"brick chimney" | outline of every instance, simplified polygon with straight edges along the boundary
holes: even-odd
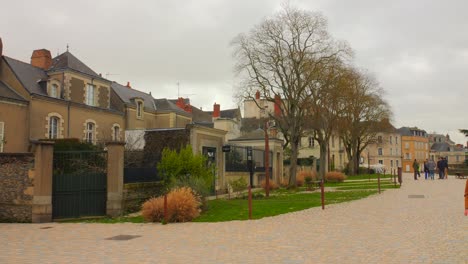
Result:
[[[219,118],[220,116],[220,104],[216,104],[216,102],[213,107],[213,112],[212,117],[215,118]]]
[[[45,70],[49,69],[51,67],[52,63],[52,59],[50,51],[46,49],[42,49],[38,50],[34,50],[31,57],[31,65],[41,68]]]
[[[132,88],[129,81],[128,83],[127,81],[127,83],[126,87],[131,89]]]
[[[1,37],[0,40],[0,57],[2,57],[3,45]]]
[[[183,98],[181,97],[179,97],[176,103],[176,104],[179,108],[184,109],[185,107],[185,103]]]
[[[258,100],[260,99],[260,92],[258,91],[256,91],[255,95],[255,99]]]
[[[281,99],[279,95],[275,95],[274,112],[275,116],[278,117],[281,115],[281,108],[280,110],[281,104]]]

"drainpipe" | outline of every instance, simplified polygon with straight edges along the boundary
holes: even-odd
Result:
[[[69,138],[70,136],[70,100],[67,100],[67,136],[65,137]],[[64,82],[65,76],[64,72],[62,72],[61,93],[63,96],[65,91],[64,88]],[[64,95],[63,97],[65,97]]]

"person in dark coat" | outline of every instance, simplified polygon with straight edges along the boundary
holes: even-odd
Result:
[[[447,158],[443,158],[444,174],[445,179],[448,179],[448,160]]]
[[[428,178],[429,171],[428,166],[428,160],[427,158],[424,162],[423,168],[424,170],[425,176],[425,180],[429,179]]]
[[[444,167],[443,162],[441,157],[439,157],[438,160],[437,165],[437,169],[439,174],[439,178],[437,179],[443,179],[444,173]]]
[[[414,171],[414,178],[416,181],[418,176],[420,177],[419,167],[420,168],[419,162],[418,162],[415,158],[412,166]]]

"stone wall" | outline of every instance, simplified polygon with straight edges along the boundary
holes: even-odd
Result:
[[[148,182],[146,183],[134,183],[124,184],[122,203],[122,210],[124,214],[130,213],[137,212],[141,210],[141,206],[143,202],[152,197],[156,197],[161,195],[163,191],[163,186],[162,182]]]
[[[32,170],[34,166],[34,157],[31,153],[22,154],[0,153],[0,222],[31,222],[32,220],[33,183],[33,178],[34,174]]]

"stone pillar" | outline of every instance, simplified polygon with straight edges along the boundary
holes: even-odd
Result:
[[[35,149],[34,156],[35,154],[34,169],[34,180],[32,208],[32,222],[35,223],[52,222],[52,198],[53,152],[53,148],[54,142],[48,141],[38,141],[32,143],[35,145]]]
[[[123,187],[124,181],[123,182],[124,165],[124,147],[125,143],[121,142],[108,142],[106,145],[108,155],[107,170],[107,211],[107,215],[112,216],[119,216],[122,212],[122,205]]]

